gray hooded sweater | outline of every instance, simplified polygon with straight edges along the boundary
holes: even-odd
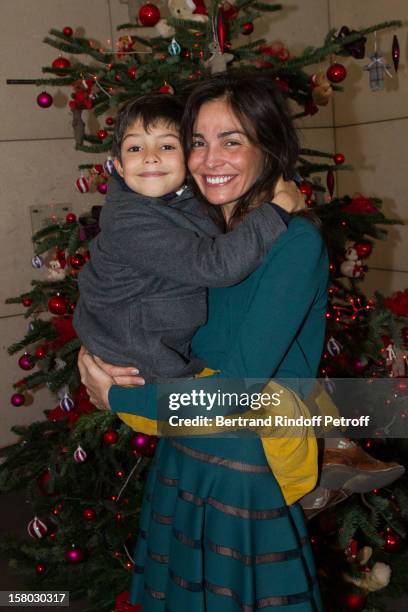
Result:
[[[206,323],[207,316],[207,287],[221,287],[233,285],[241,281],[257,268],[277,237],[286,230],[286,224],[274,207],[266,203],[253,210],[233,231],[223,234],[211,220],[203,207],[188,188],[168,201],[142,196],[128,189],[118,175],[110,181],[109,192],[100,217],[101,230],[90,246],[91,259],[79,273],[80,298],[74,314],[74,327],[87,350],[110,363],[136,366],[148,383],[162,379],[190,376],[202,369],[205,364],[191,353],[191,339],[199,327]]]

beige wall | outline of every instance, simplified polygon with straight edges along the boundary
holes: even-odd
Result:
[[[37,0],[2,0],[2,17],[0,25],[0,39],[2,43],[2,60],[0,68],[0,106],[2,120],[0,124],[0,175],[2,215],[0,323],[1,345],[0,362],[1,374],[0,447],[15,440],[9,429],[13,423],[28,423],[42,416],[42,410],[56,403],[46,391],[36,393],[35,404],[17,409],[10,406],[11,384],[23,375],[16,364],[18,356],[9,358],[4,348],[24,335],[27,325],[19,305],[4,305],[5,297],[22,293],[33,277],[44,278],[43,271],[35,272],[30,265],[32,254],[29,206],[69,202],[77,214],[102,201],[100,195],[80,195],[74,187],[78,162],[91,160],[89,156],[74,151],[69,114],[66,108],[67,89],[49,88],[56,104],[48,110],[41,110],[34,101],[40,90],[34,86],[6,86],[5,78],[34,78],[41,74],[41,67],[50,64],[59,52],[41,42],[50,27],[62,28],[66,25],[83,28],[85,35],[96,38],[104,45],[117,38],[115,26],[128,21],[127,7],[118,0]],[[407,53],[406,28],[398,33],[401,47],[401,64],[399,76],[388,82],[386,92],[376,94],[369,92],[367,75],[358,68],[367,61],[344,61],[351,67],[345,85],[346,93],[336,95],[334,103],[301,123],[304,146],[342,152],[358,168],[357,172],[339,174],[339,193],[360,191],[385,198],[385,212],[407,219],[403,168],[408,138],[406,108],[408,76],[406,70]],[[319,46],[329,28],[344,25],[357,27],[392,18],[406,18],[406,0],[341,0],[300,0],[287,4],[283,11],[258,24],[252,37],[265,36],[269,41],[283,40],[295,54],[307,44]],[[385,291],[408,286],[407,229],[392,231],[392,239],[383,245],[371,259],[371,265],[380,268],[369,273],[366,283],[369,289],[377,287]],[[379,36],[382,47],[389,53],[392,34],[386,33]],[[309,67],[310,72],[327,67],[328,61],[323,66]]]

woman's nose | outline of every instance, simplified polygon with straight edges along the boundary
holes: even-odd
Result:
[[[208,146],[206,150],[205,159],[204,161],[209,168],[213,168],[218,166],[224,164],[224,161],[222,156],[222,152],[218,144],[213,146]]]

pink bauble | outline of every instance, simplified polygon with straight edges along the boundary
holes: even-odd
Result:
[[[24,405],[25,401],[25,397],[23,394],[19,393],[16,393],[11,396],[11,402],[13,406],[18,407]]]
[[[66,552],[65,557],[65,558],[68,563],[75,564],[82,562],[84,559],[84,554],[83,550],[79,547],[73,547]]]
[[[368,364],[367,360],[363,355],[362,357],[356,358],[353,363],[353,367],[354,371],[358,374],[362,374],[365,370],[366,369]]]
[[[25,353],[19,358],[18,363],[19,367],[24,370],[30,370],[33,368],[35,364],[33,362],[32,357],[29,353]]]
[[[108,189],[108,183],[100,183],[97,185],[97,189],[99,192],[100,193],[104,195],[107,193]]]
[[[52,105],[53,101],[53,98],[48,92],[44,91],[37,96],[37,104],[42,108],[48,108]]]

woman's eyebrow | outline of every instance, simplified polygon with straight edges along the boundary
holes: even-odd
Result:
[[[240,134],[246,136],[245,132],[240,130],[234,129],[235,130],[231,130],[219,133],[216,138],[221,138],[232,135],[233,134]],[[203,134],[199,133],[193,133],[193,137],[199,137],[204,139],[205,138]]]

